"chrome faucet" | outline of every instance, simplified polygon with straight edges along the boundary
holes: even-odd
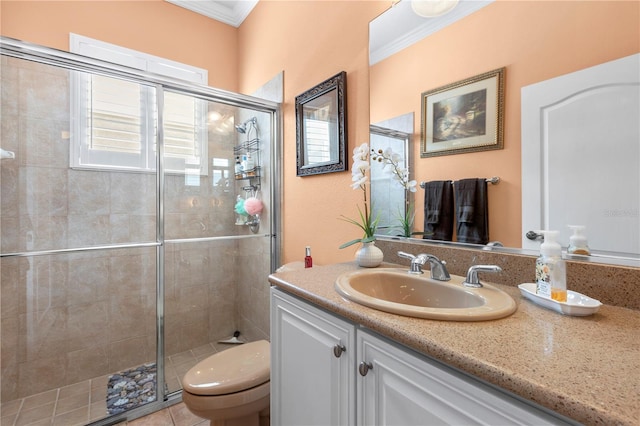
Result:
[[[495,265],[472,265],[468,270],[465,281],[463,282],[463,286],[476,288],[483,287],[482,283],[478,280],[478,272],[501,272],[502,270],[499,266]]]
[[[403,258],[410,259],[411,263],[409,273],[412,274],[423,274],[422,267],[426,263],[428,262],[430,266],[430,275],[432,279],[443,281],[450,281],[450,275],[446,268],[446,262],[440,260],[435,256],[423,253],[416,256],[412,254],[400,251],[398,251],[397,255]]]

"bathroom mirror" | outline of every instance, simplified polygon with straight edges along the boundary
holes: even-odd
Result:
[[[560,37],[569,18],[593,23],[590,28],[619,28],[621,16],[627,16],[633,12],[625,9],[631,5],[619,2],[606,6],[591,2],[475,2],[462,0],[454,11],[440,18],[431,19],[427,31],[410,27],[413,17],[390,19],[404,5],[411,10],[408,0],[403,0],[370,23],[370,100],[371,122],[376,123],[405,112],[420,113],[419,94],[448,81],[433,81],[433,76],[444,78],[433,70],[446,65],[458,64],[459,68],[450,68],[454,75],[467,60],[484,61],[482,55],[494,56],[485,70],[505,66],[515,73],[508,74],[505,103],[519,106],[504,118],[512,128],[505,142],[505,148],[520,151],[520,128],[512,124],[520,121],[520,92],[522,87],[591,66],[586,65],[560,72],[556,71],[558,61],[536,61],[535,67],[529,66],[530,76],[523,78],[524,65],[539,54],[535,27],[521,38],[511,34],[522,28],[528,17],[521,10],[534,11],[537,24],[544,22],[548,31],[544,38],[545,46],[568,46],[572,42]],[[523,173],[518,163],[522,160],[513,158],[509,168],[498,160],[492,160],[502,154],[469,153],[461,156],[448,156],[445,161],[460,161],[452,157],[468,157],[471,162],[477,158],[483,164],[463,173],[480,177],[501,176],[501,185],[493,189],[490,197],[502,207],[521,203]],[[506,241],[506,247],[495,250],[527,254],[534,254],[539,250],[523,247],[521,234],[525,232],[519,212],[505,207],[499,213],[504,215],[493,228],[509,229],[508,234],[489,238]],[[447,172],[462,169],[457,162],[446,167],[441,159],[428,158],[416,160],[415,177],[418,181],[428,180],[435,174],[433,170],[436,165]],[[638,266],[640,262],[637,255],[622,253],[613,255],[575,256],[581,260]],[[629,45],[628,40],[638,37],[637,12],[633,26],[628,19],[625,29],[610,34],[608,45]],[[405,48],[428,36],[434,41],[430,45],[431,50],[420,59],[415,50]],[[446,37],[450,41],[461,34],[454,32],[464,26],[475,31],[473,38],[466,37],[468,43],[446,44]],[[502,20],[499,27],[484,25],[487,13],[491,18],[509,16],[509,20]],[[500,33],[500,46],[481,44],[489,38],[483,34]],[[610,170],[610,176],[617,176],[616,165],[604,160],[599,167]],[[378,39],[385,35],[393,35],[396,40],[385,45]],[[510,47],[517,52],[516,56],[500,60]],[[547,161],[541,161],[540,166],[546,168],[555,166]],[[420,129],[414,126],[413,137],[419,137]],[[423,196],[419,188],[416,200],[418,205]],[[583,34],[585,24],[581,23],[582,27],[576,35]],[[433,52],[440,53],[445,60],[441,61]],[[504,180],[503,169],[511,173]],[[393,58],[393,68],[385,58]],[[566,57],[577,58],[575,51],[572,57],[568,52]],[[457,73],[450,81],[459,80]],[[418,152],[414,143],[410,150]],[[553,211],[553,205],[543,207]],[[598,206],[590,205],[591,209],[598,210]],[[420,85],[413,85],[414,81],[420,81]],[[399,103],[407,107],[400,110]],[[441,49],[435,44],[445,44]],[[637,209],[630,213],[637,216]],[[565,248],[569,241],[562,241]],[[446,32],[441,30],[450,25]],[[517,78],[519,84],[513,85]],[[577,192],[584,193],[584,188]]]
[[[297,167],[297,176],[303,176],[344,171],[348,168],[345,160],[346,142],[346,72],[343,71],[297,96],[295,101],[296,119]]]

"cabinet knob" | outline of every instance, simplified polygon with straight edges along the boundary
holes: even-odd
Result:
[[[373,365],[364,361],[362,361],[359,365],[358,369],[361,376],[366,376],[369,370],[373,369]]]
[[[336,344],[333,348],[333,352],[335,357],[338,358],[342,355],[343,352],[346,352],[346,347],[340,344]]]

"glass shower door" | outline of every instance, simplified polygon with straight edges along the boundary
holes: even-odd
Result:
[[[29,424],[38,422],[70,425],[109,424],[149,413],[174,402],[184,372],[204,357],[237,344],[219,341],[250,341],[269,338],[269,285],[266,278],[277,261],[272,200],[276,165],[272,163],[277,107],[275,103],[145,75],[104,63],[85,63],[80,57],[44,48],[32,50],[21,42],[2,40],[0,167],[0,356],[2,424]],[[244,207],[252,213],[237,209],[237,203],[252,200]],[[236,158],[246,167],[238,174]]]
[[[154,120],[137,130],[131,116],[113,114],[122,107],[109,105],[110,99],[100,92],[100,84],[126,85],[130,93],[154,97],[155,87],[101,76],[95,82],[91,74],[2,55],[2,150],[9,153],[0,160],[1,179],[0,184],[1,321],[2,424],[23,424],[40,421],[71,425],[88,423],[155,400],[156,318],[157,237],[156,232],[156,170],[139,170],[117,162],[117,155],[141,141],[141,133],[155,134]],[[113,162],[105,163],[78,156],[81,149],[99,154]],[[143,377],[131,371],[142,368]]]
[[[185,373],[199,361],[219,351],[233,347],[235,343],[220,343],[229,340],[244,342],[268,338],[268,275],[271,271],[270,182],[269,148],[271,139],[271,113],[252,110],[177,92],[165,91],[163,122],[165,164],[176,163],[176,146],[191,146],[193,151],[184,153],[181,167],[166,166],[164,176],[164,287],[165,291],[164,336],[166,381],[169,393],[182,389],[182,379]],[[236,173],[236,159],[241,163],[245,155],[248,141],[253,163],[244,172]],[[252,214],[240,209],[239,203],[250,199],[262,209],[259,213],[249,208]],[[235,127],[247,122],[253,123],[241,133]],[[167,108],[168,102],[181,108]],[[237,339],[231,339],[236,331],[240,333]],[[186,118],[195,116],[195,123]]]

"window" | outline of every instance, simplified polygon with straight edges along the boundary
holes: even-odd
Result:
[[[305,159],[307,164],[324,163],[331,161],[331,145],[330,140],[331,136],[329,128],[330,124],[328,121],[318,120],[307,118],[304,123],[305,127],[306,146],[307,144],[306,154],[307,158]]]
[[[214,188],[221,190],[225,192],[229,192],[230,182],[229,170],[231,165],[230,164],[229,159],[223,158],[212,158],[212,184]]]
[[[155,86],[141,84],[116,78],[78,72],[74,74],[72,84],[72,116],[77,118],[71,145],[71,167],[149,171],[155,170],[156,160],[157,115]],[[203,175],[207,174],[207,160],[206,102],[188,95],[164,91],[164,162],[167,172],[184,173],[195,168]],[[202,84],[207,83],[207,71],[73,34],[71,38],[71,48],[73,52],[154,73]]]

